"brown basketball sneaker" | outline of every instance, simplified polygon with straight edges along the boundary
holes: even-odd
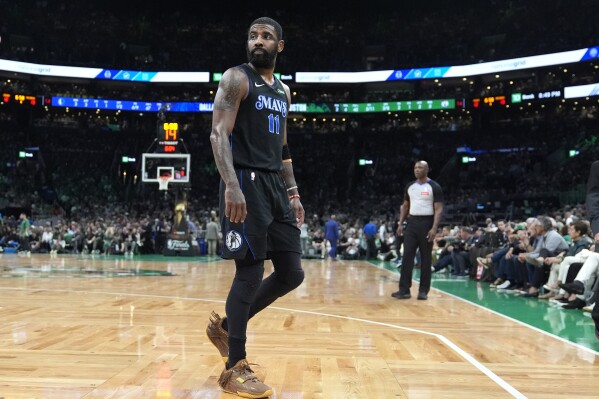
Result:
[[[209,339],[218,350],[225,364],[228,360],[228,332],[222,328],[222,324],[224,320],[218,314],[213,311],[210,317],[210,321],[206,329],[206,333]]]
[[[223,370],[219,378],[218,383],[221,388],[224,392],[235,394],[241,397],[255,399],[268,397],[272,395],[273,393],[272,389],[259,380],[249,366],[247,360],[243,359],[234,364],[236,365],[232,368]]]

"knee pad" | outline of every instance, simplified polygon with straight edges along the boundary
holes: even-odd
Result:
[[[289,271],[285,277],[284,282],[287,285],[292,289],[294,289],[301,285],[304,280],[305,274],[303,270],[304,269],[297,269],[295,270]]]
[[[303,282],[305,274],[301,266],[301,255],[299,254],[287,252],[276,252],[272,254],[272,260],[275,267],[275,278],[282,284],[286,285],[291,290],[296,288]]]
[[[262,281],[264,272],[264,261],[257,261],[252,263],[237,264],[236,273],[233,282],[233,286],[231,290],[242,302],[247,303],[253,302],[256,293]]]

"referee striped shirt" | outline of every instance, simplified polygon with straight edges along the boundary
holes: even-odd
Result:
[[[428,179],[424,184],[416,180],[407,185],[405,192],[405,200],[410,203],[409,215],[414,216],[434,216],[434,202],[443,202],[443,193],[439,184],[432,179]]]

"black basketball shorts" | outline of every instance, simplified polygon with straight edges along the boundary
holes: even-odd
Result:
[[[294,210],[291,208],[283,179],[278,173],[246,169],[236,169],[237,176],[246,201],[247,215],[244,223],[233,223],[225,215],[225,201],[224,194],[225,186],[222,179],[220,185],[220,213],[223,236],[223,242],[221,256],[225,259],[245,259],[248,249],[255,259],[270,259],[268,252],[279,251],[301,253],[300,235]]]

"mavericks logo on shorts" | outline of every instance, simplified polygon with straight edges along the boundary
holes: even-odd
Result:
[[[228,250],[232,252],[236,252],[237,251],[241,248],[242,244],[242,237],[240,233],[234,230],[230,230],[226,235],[225,240],[225,244]]]

